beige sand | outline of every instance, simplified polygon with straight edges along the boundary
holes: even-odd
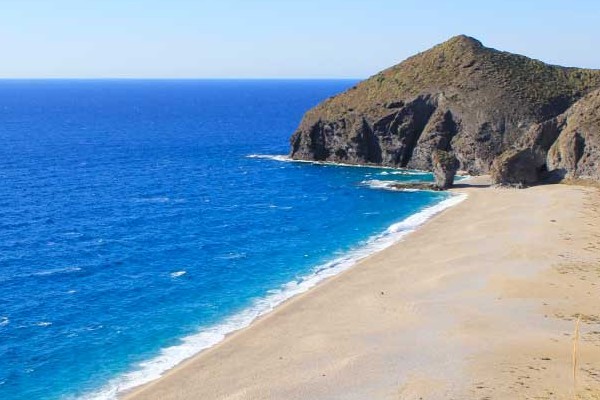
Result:
[[[571,361],[575,315],[582,314],[577,390],[581,398],[600,399],[600,193],[597,189],[563,185],[540,186],[524,190],[488,188],[477,184],[481,179],[458,191],[468,193],[469,199],[437,216],[400,243],[369,258],[305,294],[295,298],[246,329],[228,337],[223,343],[189,360],[160,379],[133,392],[127,399],[449,399],[573,399],[573,385]]]

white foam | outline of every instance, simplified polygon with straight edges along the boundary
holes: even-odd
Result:
[[[79,267],[64,267],[66,268],[61,268],[46,270],[41,271],[37,272],[31,274],[31,276],[49,276],[59,274],[63,274],[75,272],[79,271],[82,269]]]
[[[37,326],[44,327],[51,326],[52,324],[52,322],[44,321],[42,321],[35,324]]]
[[[134,202],[143,203],[166,203],[172,200],[168,197],[164,196],[156,196],[158,197],[139,198],[133,199]]]
[[[286,155],[277,155],[255,154],[251,154],[246,156],[248,158],[265,159],[283,162],[299,163],[303,163],[319,165],[334,166],[369,168],[382,169],[392,171],[389,173],[396,174],[417,175],[428,174],[427,171],[410,170],[399,168],[389,167],[377,165],[365,164],[353,164],[337,162],[293,159]]]
[[[245,157],[249,158],[264,159],[283,162],[300,163],[304,163],[320,165],[368,168],[373,168],[383,170],[385,170],[378,173],[378,175],[412,175],[419,176],[432,174],[430,171],[411,169],[388,167],[384,166],[367,164],[352,164],[336,162],[293,159],[287,155],[250,154]],[[461,180],[472,177],[461,173],[456,176],[456,179]]]
[[[272,204],[271,204],[267,207],[274,209],[286,210],[290,210],[294,207],[290,206],[280,206]]]
[[[217,258],[227,260],[234,260],[243,259],[247,257],[247,253],[243,252],[231,252],[229,254],[217,257]]]
[[[396,185],[400,183],[407,183],[407,181],[402,182],[398,181],[374,180],[365,180],[360,183],[374,189],[381,189],[394,191],[411,192],[422,191],[426,191],[426,189],[406,188],[398,188]]]
[[[65,236],[74,237],[79,237],[83,236],[83,234],[78,232],[68,232],[64,233]]]
[[[183,361],[222,341],[226,335],[249,326],[255,319],[268,313],[280,304],[293,297],[310,289],[322,281],[352,267],[359,261],[376,252],[386,248],[397,242],[416,229],[431,217],[440,212],[463,201],[467,195],[455,195],[432,206],[426,208],[399,222],[392,225],[384,232],[371,238],[361,246],[330,262],[318,266],[309,274],[295,281],[289,282],[276,289],[269,291],[265,297],[258,299],[249,307],[241,312],[227,318],[221,323],[208,327],[202,328],[196,333],[182,339],[177,345],[162,349],[159,355],[135,366],[133,370],[114,379],[99,391],[86,395],[80,398],[91,400],[99,400],[116,399],[118,394],[157,379],[167,371]]]
[[[378,175],[426,175],[430,173],[425,171],[409,170],[396,170],[392,171],[383,171]]]
[[[188,272],[184,270],[180,271],[177,271],[170,273],[170,277],[172,278],[176,278],[184,275]]]
[[[266,159],[285,162],[293,162],[294,160],[289,157],[290,156],[284,155],[271,155],[255,154],[251,154],[246,156],[248,158]]]
[[[105,326],[101,325],[95,325],[93,326],[89,326],[84,329],[88,331],[93,331],[101,329]]]
[[[5,326],[9,324],[10,322],[9,318],[6,316],[2,316],[4,317],[0,317],[0,326]]]

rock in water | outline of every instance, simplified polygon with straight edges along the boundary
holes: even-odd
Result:
[[[456,156],[462,169],[474,175],[489,173],[497,158],[502,155],[495,178],[501,183],[513,184],[510,180],[529,183],[546,170],[557,169],[564,177],[584,175],[599,179],[597,171],[599,132],[590,128],[597,125],[598,109],[587,95],[600,87],[600,71],[556,66],[522,56],[487,48],[475,39],[461,35],[414,56],[360,83],[346,92],[328,99],[307,112],[291,139],[291,157],[295,159],[328,161],[433,170],[433,155],[436,150],[450,151]],[[543,160],[537,174],[524,167],[530,157]],[[532,154],[517,152],[531,148]],[[585,125],[585,134],[581,133],[580,124]],[[575,108],[574,104],[581,100],[586,101]],[[592,112],[597,117],[585,117]]]
[[[452,187],[456,173],[460,165],[458,159],[452,154],[446,151],[440,150],[434,150],[432,157],[433,172],[435,180],[435,186],[440,189],[447,189]]]

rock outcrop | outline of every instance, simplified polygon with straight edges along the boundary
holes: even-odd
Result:
[[[360,83],[346,92],[328,99],[307,112],[291,140],[291,157],[295,159],[341,162],[355,164],[368,164],[434,170],[433,155],[438,150],[454,153],[461,169],[475,175],[493,172],[497,184],[532,184],[551,169],[565,177],[587,177],[598,180],[598,93],[593,90],[600,87],[600,71],[548,65],[525,57],[485,47],[478,41],[466,36],[457,36],[376,75]]]
[[[443,150],[436,149],[432,155],[432,165],[435,182],[436,187],[440,189],[447,189],[453,186],[454,179],[460,165],[458,159],[452,154]]]
[[[497,157],[492,165],[490,173],[493,182],[505,185],[519,187],[523,187],[535,184],[540,180],[541,175],[545,161],[544,156],[532,149],[526,148],[521,150],[513,149],[509,150]]]

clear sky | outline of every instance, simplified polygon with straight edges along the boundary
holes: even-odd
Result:
[[[324,78],[338,77],[363,78],[460,33],[476,37],[488,46],[523,54],[555,64],[600,68],[600,0],[504,0],[500,1],[372,0],[84,0],[0,0],[0,78],[70,77],[75,78]]]

